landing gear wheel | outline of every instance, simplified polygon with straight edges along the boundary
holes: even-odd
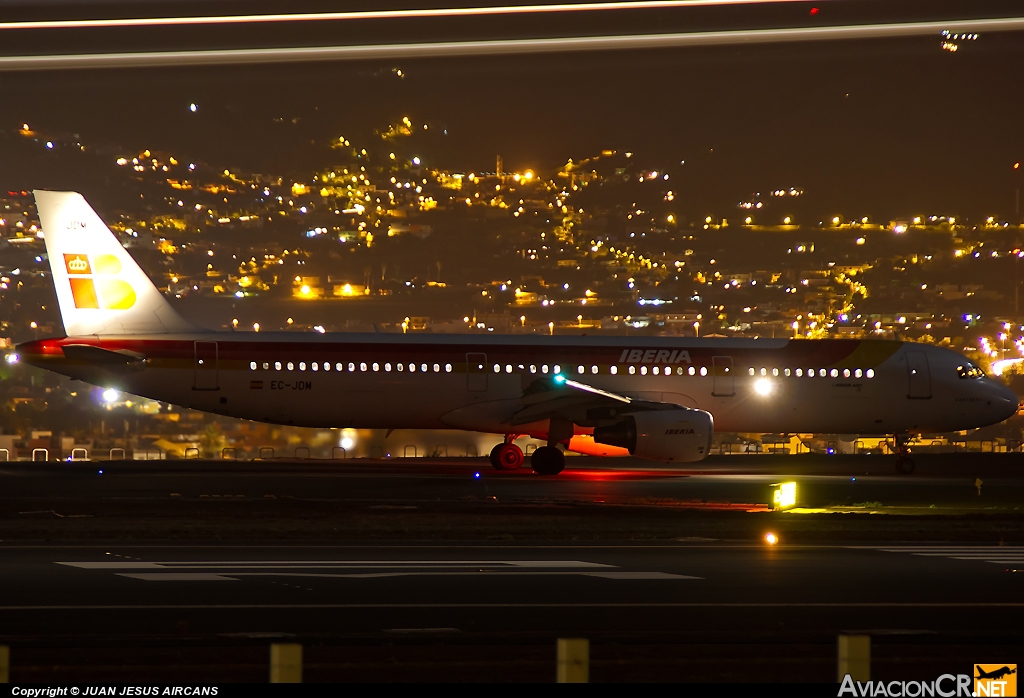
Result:
[[[898,473],[905,475],[911,475],[916,469],[916,465],[912,457],[901,455],[897,457],[895,466]]]
[[[490,453],[490,460],[493,467],[499,470],[515,470],[520,468],[524,461],[524,455],[522,450],[518,446],[513,443],[503,443],[495,446]]]
[[[564,469],[565,463],[565,459],[564,455],[558,448],[551,446],[544,446],[535,450],[531,457],[531,464],[535,472],[541,475],[556,475]]]

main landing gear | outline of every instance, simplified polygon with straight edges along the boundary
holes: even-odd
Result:
[[[506,440],[493,448],[490,454],[490,460],[493,467],[498,470],[517,470],[524,464],[524,455],[522,449],[517,446],[513,441],[518,435],[512,434],[506,436]]]
[[[915,471],[916,465],[911,455],[911,450],[909,446],[910,435],[906,434],[897,434],[893,436],[896,454],[896,460],[895,467],[897,472],[904,475],[910,475]]]
[[[525,458],[523,452],[513,441],[518,435],[512,434],[506,436],[506,440],[502,443],[496,445],[490,453],[490,461],[493,467],[498,470],[517,470],[523,465]],[[565,468],[565,457],[561,450],[554,446],[549,445],[536,449],[531,456],[531,464],[535,472],[541,475],[557,475]]]
[[[561,450],[554,446],[543,446],[535,450],[531,457],[531,463],[535,472],[541,475],[557,475],[565,468],[565,457]]]

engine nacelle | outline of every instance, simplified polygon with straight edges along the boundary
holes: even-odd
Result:
[[[612,425],[595,427],[593,437],[596,442],[624,448],[632,455],[649,460],[664,462],[695,462],[704,459],[710,450],[713,433],[713,419],[711,414],[705,411],[693,409],[673,409],[637,412],[627,415]]]

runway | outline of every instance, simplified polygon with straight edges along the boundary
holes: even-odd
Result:
[[[136,659],[155,648],[204,648],[209,675],[260,673],[259,660],[244,671],[221,666],[223,658],[244,650],[258,656],[268,642],[288,638],[326,656],[360,654],[380,646],[409,659],[444,644],[451,666],[498,648],[513,655],[491,668],[514,680],[524,660],[562,636],[589,637],[605,666],[605,681],[630,677],[625,661],[643,647],[648,660],[662,659],[654,676],[667,680],[714,680],[724,658],[744,659],[753,651],[792,671],[799,658],[807,665],[789,681],[832,681],[835,635],[841,632],[871,633],[879,649],[878,679],[944,666],[1020,653],[1018,623],[1024,610],[1018,574],[1024,574],[1024,546],[784,546],[695,543],[596,545],[367,545],[345,546],[262,545],[142,546],[4,546],[0,552],[6,594],[0,609],[4,641],[32,658],[55,654],[84,676],[97,670],[75,663],[97,646]],[[320,679],[378,678],[373,667],[325,661]],[[731,680],[780,680],[761,660],[730,670]],[[670,658],[698,646],[710,664],[704,668]],[[550,680],[542,651],[521,680]],[[446,668],[443,662],[428,671],[421,666],[406,678],[439,678]],[[44,676],[27,672],[14,680],[41,680]],[[595,680],[601,680],[601,662],[595,663]]]
[[[917,476],[897,476],[885,458],[723,457],[688,467],[656,468],[640,462],[575,458],[558,478],[491,470],[481,459],[321,462],[184,461],[52,464],[10,463],[1,468],[0,643],[12,646],[12,681],[175,681],[185,669],[197,681],[266,681],[268,643],[285,640],[303,643],[308,681],[551,681],[555,639],[570,636],[591,639],[593,681],[834,681],[836,634],[862,631],[873,636],[873,677],[912,678],[967,670],[971,661],[1012,662],[1020,654],[1024,547],[1019,455],[921,458]],[[801,491],[796,512],[771,511],[771,484],[792,477]],[[774,548],[763,541],[769,530],[781,539]]]

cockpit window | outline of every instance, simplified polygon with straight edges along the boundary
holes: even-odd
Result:
[[[985,375],[982,369],[972,362],[969,361],[962,364],[957,367],[957,372],[960,379],[981,378]]]

